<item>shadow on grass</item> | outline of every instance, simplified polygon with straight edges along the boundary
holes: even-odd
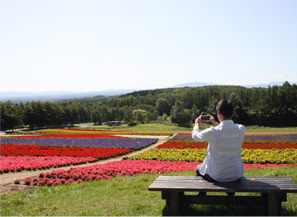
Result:
[[[267,209],[263,208],[264,207],[252,206],[244,206],[224,205],[189,205],[185,207],[181,210],[181,215],[186,216],[263,216],[267,215]]]
[[[251,205],[244,206],[234,205],[201,205],[191,204],[193,205],[188,205],[182,208],[181,213],[182,216],[265,216],[269,213],[266,207],[263,207]],[[297,211],[296,207],[285,207],[283,202],[283,209],[280,214],[286,216],[297,216]]]

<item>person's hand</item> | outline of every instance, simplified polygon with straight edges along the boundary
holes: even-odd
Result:
[[[217,123],[212,115],[208,114],[207,114],[210,118],[211,119],[207,122],[210,122],[215,125],[218,125],[220,123]]]
[[[213,123],[215,120],[213,116],[209,114],[207,114],[210,118],[211,119],[206,122],[210,122]]]
[[[196,117],[195,124],[196,126],[200,126],[202,122],[201,118],[201,114],[197,119]]]

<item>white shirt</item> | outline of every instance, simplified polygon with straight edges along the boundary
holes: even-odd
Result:
[[[196,141],[209,141],[206,155],[199,172],[202,175],[208,174],[210,176],[215,180],[219,182],[229,182],[234,181],[242,177],[244,170],[241,155],[241,151],[242,143],[244,139],[245,131],[245,127],[242,125],[236,124],[231,120],[223,120],[218,126],[209,128],[199,132],[199,127],[197,126],[194,127],[192,133],[192,138]]]

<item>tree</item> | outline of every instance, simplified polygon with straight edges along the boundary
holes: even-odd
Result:
[[[184,108],[181,102],[177,100],[171,111],[171,119],[172,123],[176,123],[181,126],[188,124],[190,120],[190,116],[186,110]]]
[[[64,109],[64,119],[67,125],[68,124],[74,125],[75,123],[79,123],[79,114],[78,107],[76,107],[76,106],[72,104],[68,104]]]
[[[36,101],[38,102],[32,102],[31,105],[32,103],[32,108],[35,115],[35,122],[38,128],[41,128],[42,126],[46,126],[46,113],[44,109],[43,103],[40,101]]]
[[[91,106],[88,106],[88,104],[85,104],[85,105],[81,103],[79,103],[78,106],[80,120],[78,121],[81,123],[85,123],[90,122],[91,118],[91,114],[90,109]]]
[[[209,103],[207,111],[208,114],[210,114],[214,116],[216,113],[216,106],[219,101],[217,97],[213,95],[213,97],[212,95],[209,99]]]
[[[93,123],[94,121],[94,124],[98,124],[100,125],[102,124],[102,120],[100,111],[96,110],[93,110],[91,113],[91,119]]]
[[[64,112],[63,108],[58,104],[56,103],[52,103],[52,110],[50,125],[54,126],[58,126],[63,124],[63,120]]]
[[[145,110],[141,109],[136,109],[138,110],[133,110],[133,113],[132,111],[133,118],[134,120],[139,122],[143,124],[147,119],[147,112]]]
[[[126,108],[126,110],[124,112],[124,122],[129,123],[133,122],[133,118],[132,111],[130,108]]]
[[[26,125],[30,125],[28,126],[32,129],[34,129],[35,126],[37,126],[37,121],[36,114],[35,114],[31,103],[29,102],[27,102],[24,107],[24,112],[23,116],[24,124]]]
[[[20,107],[19,105],[11,103],[12,102],[8,101],[5,103],[0,102],[1,118],[1,130],[12,130],[22,125],[23,124],[21,112]]]
[[[105,122],[110,121],[110,114],[109,110],[107,106],[104,105],[100,107],[100,111],[102,120],[102,122]]]
[[[156,103],[156,106],[160,116],[162,116],[164,113],[168,115],[170,114],[170,107],[166,99],[162,98],[159,98]]]
[[[193,105],[191,112],[191,120],[194,124],[196,118],[200,115],[200,111],[198,110],[196,105]]]

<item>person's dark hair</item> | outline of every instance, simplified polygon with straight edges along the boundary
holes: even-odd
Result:
[[[217,112],[220,112],[223,116],[225,118],[232,118],[233,112],[233,107],[232,103],[228,100],[222,99],[223,100],[219,101],[216,107]]]

